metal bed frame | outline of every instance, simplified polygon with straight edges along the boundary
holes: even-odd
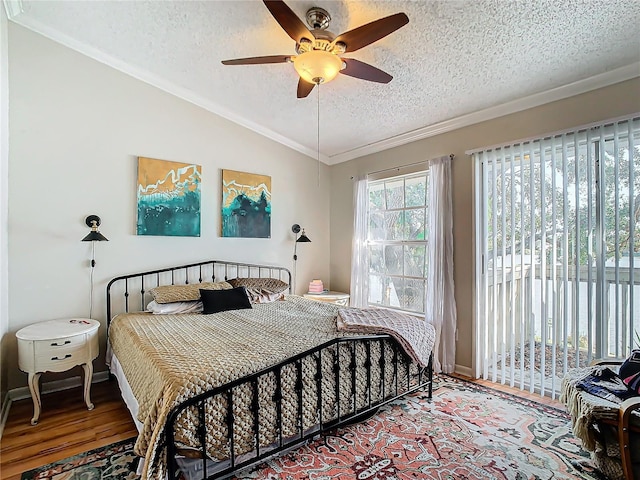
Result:
[[[176,459],[179,449],[176,440],[175,426],[181,414],[196,411],[198,420],[197,433],[199,444],[189,446],[198,453],[202,479],[214,479],[226,477],[347,424],[354,423],[375,413],[381,406],[410,393],[427,388],[428,399],[432,399],[433,360],[431,355],[427,368],[416,365],[391,336],[375,334],[337,338],[287,359],[280,363],[185,400],[171,411],[164,427],[167,456],[168,479],[178,478],[179,468]],[[237,277],[277,278],[287,282],[291,294],[291,274],[287,268],[225,261],[211,260],[202,262],[121,276],[112,279],[107,286],[107,330],[113,314],[144,310],[147,302],[152,299],[148,291],[156,286],[196,283],[204,281],[221,281]],[[211,467],[211,460],[207,455],[207,430],[209,426],[205,420],[205,403],[218,400],[226,403],[227,460],[215,461],[215,471]],[[251,392],[250,407],[253,420],[253,451],[236,454],[234,419],[234,393],[239,389]],[[269,377],[276,382],[270,405],[276,411],[275,444],[263,445],[260,440],[261,408],[258,395],[260,380]],[[292,401],[296,402],[295,417],[296,435],[284,436],[284,411],[282,402],[286,400],[283,385],[283,370],[292,370],[295,376]],[[312,403],[318,423],[311,428],[304,429],[303,398],[313,395]],[[334,390],[336,401],[332,412],[327,413],[323,398],[323,382],[327,382]],[[303,365],[316,365],[312,382],[303,382]],[[357,391],[357,375],[366,375],[365,392]],[[377,368],[381,378],[378,385],[372,385],[372,367]],[[323,371],[323,357],[331,362],[330,372]],[[365,361],[357,363],[357,351],[364,355]],[[348,411],[342,411],[343,400],[348,400]],[[378,394],[374,400],[374,388]]]

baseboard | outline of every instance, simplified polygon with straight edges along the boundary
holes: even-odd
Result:
[[[472,378],[474,378],[473,372],[472,368],[464,366],[458,365],[456,363],[455,368],[455,373],[458,374]]]
[[[8,391],[2,402],[0,410],[0,439],[2,438],[2,434],[7,420],[10,407],[12,402]]]
[[[45,383],[41,384],[41,395],[58,391],[79,387],[83,385],[83,380],[81,376],[77,376]],[[8,392],[8,396],[11,402],[32,397],[28,387],[19,387]],[[93,374],[92,383],[98,383],[109,379],[109,371],[102,371]]]

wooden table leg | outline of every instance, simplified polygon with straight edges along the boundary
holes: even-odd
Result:
[[[36,425],[38,422],[41,410],[41,401],[39,387],[39,380],[42,373],[29,372],[28,377],[28,383],[32,398],[34,406],[34,414],[30,424]]]
[[[90,390],[92,378],[93,370],[93,366],[91,361],[82,365],[84,372],[85,376],[84,381],[84,400],[87,406],[88,410],[94,410],[94,405],[90,399]]]

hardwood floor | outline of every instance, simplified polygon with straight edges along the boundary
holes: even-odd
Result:
[[[42,396],[42,411],[39,422],[35,427],[29,423],[33,414],[33,405],[31,399],[17,401],[11,405],[9,416],[0,443],[0,478],[4,480],[19,480],[23,472],[70,456],[135,436],[137,432],[129,412],[121,398],[117,381],[106,381],[92,385],[91,398],[95,406],[94,410],[88,411],[82,397],[82,391],[80,387]]]
[[[488,380],[478,379],[474,380],[469,377],[457,374],[452,374],[452,376],[466,380],[488,387],[498,390],[526,399],[530,400],[550,406],[566,411],[565,406],[556,399],[556,401],[548,397],[542,397],[536,393],[531,393],[527,390],[520,390],[519,388],[511,387],[507,385],[502,385]]]
[[[82,392],[80,388],[43,395],[42,402],[43,406],[39,424],[31,427],[30,420],[34,411],[31,398],[12,403],[9,416],[0,444],[0,478],[4,480],[19,480],[23,472],[70,456],[135,436],[137,432],[129,412],[121,398],[116,380],[93,384],[91,392],[91,397],[95,407],[93,411],[88,411],[82,399]],[[563,409],[559,402],[488,381],[476,380],[477,383]],[[462,379],[471,380],[467,377],[455,375]]]

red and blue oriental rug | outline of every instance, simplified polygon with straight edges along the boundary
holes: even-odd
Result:
[[[424,393],[417,393],[392,403],[364,422],[340,429],[325,438],[314,441],[289,453],[244,472],[236,478],[263,480],[318,480],[341,479],[349,480],[482,479],[601,479],[600,475],[590,465],[588,458],[571,432],[568,415],[560,410],[465,381],[442,376],[438,379],[433,399],[430,403]],[[137,479],[131,440],[80,455],[24,473],[21,480]]]

